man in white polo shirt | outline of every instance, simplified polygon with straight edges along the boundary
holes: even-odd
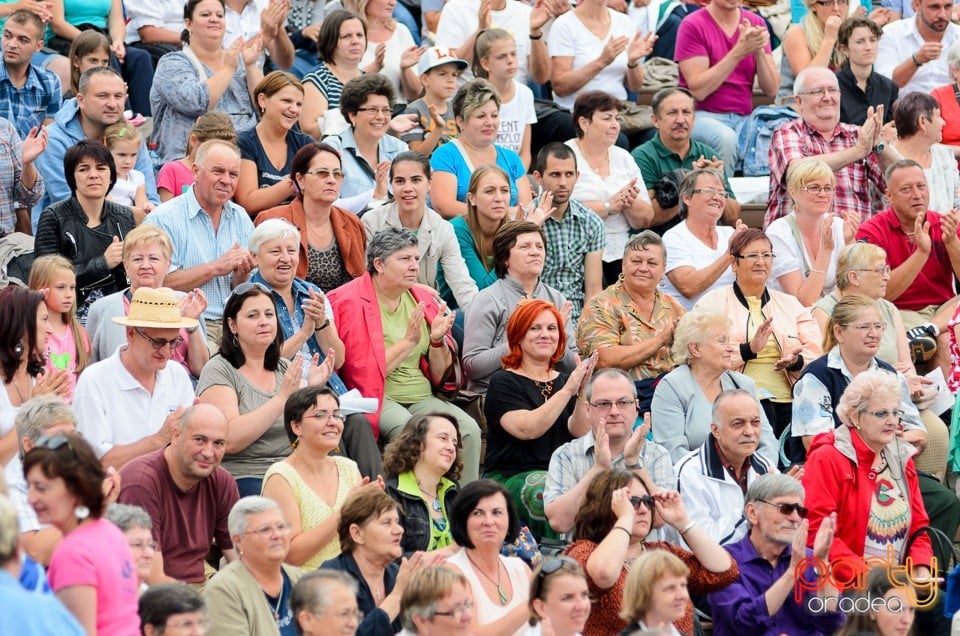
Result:
[[[891,78],[900,88],[900,95],[916,91],[930,93],[936,88],[953,82],[948,66],[947,58],[950,48],[960,40],[960,26],[952,23],[953,0],[911,0],[916,15],[887,25],[878,46],[878,51],[875,67],[876,72]]]
[[[170,439],[172,427],[179,418],[184,408],[194,404],[194,395],[192,383],[184,367],[178,363],[168,364],[173,350],[180,344],[179,328],[196,329],[199,321],[181,316],[176,296],[171,289],[140,287],[134,293],[127,316],[112,318],[115,322],[126,327],[127,344],[121,347],[110,357],[88,367],[77,382],[73,403],[78,430],[92,446],[105,467],[113,466],[118,470],[128,461],[164,447]]]

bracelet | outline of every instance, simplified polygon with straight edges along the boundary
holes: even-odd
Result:
[[[628,536],[628,537],[632,538],[632,534],[631,531],[623,527],[618,525],[614,525],[612,529],[612,530],[616,530],[618,529],[624,531]]]
[[[624,467],[628,470],[638,470],[642,468],[643,468],[642,462],[638,459],[637,463],[631,464],[629,464],[625,463]]]
[[[430,340],[430,345],[428,345],[432,348],[443,348],[445,345],[444,341],[442,338],[441,340],[436,342],[431,339]]]
[[[628,61],[627,66],[628,69],[633,69],[638,67],[640,63],[638,59],[637,61],[633,62],[632,63]]]
[[[186,333],[190,334],[191,335],[195,333],[199,330],[199,323],[198,325],[191,328],[185,328]]]
[[[690,520],[683,528],[678,530],[680,535],[684,535],[688,532],[695,526],[695,522],[694,520]]]
[[[536,35],[536,36],[531,32],[529,35],[529,39],[533,41],[537,41],[541,40],[543,36],[542,32]]]
[[[329,327],[330,323],[330,319],[328,318],[327,318],[324,323],[316,328],[316,331],[321,331]]]
[[[922,66],[923,64],[918,59],[915,53],[911,55],[911,58],[913,62],[918,68]]]
[[[815,273],[826,274],[826,271],[824,270],[815,269],[811,269],[809,273]]]

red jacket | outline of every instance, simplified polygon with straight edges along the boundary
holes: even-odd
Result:
[[[837,513],[836,533],[829,555],[831,561],[846,557],[862,558],[871,505],[874,494],[874,481],[869,476],[876,455],[851,428],[842,425],[833,431],[815,436],[808,453],[803,478],[806,494],[805,503],[809,510],[809,524],[808,545],[812,547],[818,529],[823,519],[833,512]],[[912,457],[917,450],[909,444],[896,440],[886,447],[885,453],[898,488],[907,495],[911,516],[908,538],[919,529],[930,524],[920,493],[917,471]],[[929,537],[923,533],[912,545],[909,555],[915,565],[929,565],[933,555]],[[837,568],[837,579],[846,580],[852,574],[847,568]]]
[[[379,437],[379,418],[383,405],[386,374],[385,345],[379,306],[370,272],[327,293],[335,317],[338,333],[345,346],[345,362],[337,372],[348,387],[358,389],[364,397],[375,397],[379,401],[377,413],[366,415],[371,423],[375,436]],[[425,318],[428,324],[432,323],[439,310],[439,305],[433,296],[415,287],[409,291],[416,301],[425,303]],[[448,333],[448,346],[451,337]]]

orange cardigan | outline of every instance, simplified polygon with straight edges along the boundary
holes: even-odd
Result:
[[[330,212],[332,228],[347,272],[351,277],[356,278],[364,274],[366,270],[365,254],[367,238],[365,228],[357,215],[333,205]],[[261,212],[256,216],[254,224],[258,225],[267,219],[280,218],[291,222],[300,229],[301,239],[299,265],[296,273],[297,277],[306,278],[309,266],[307,249],[308,243],[305,214],[301,198],[297,197],[290,204],[278,206]]]

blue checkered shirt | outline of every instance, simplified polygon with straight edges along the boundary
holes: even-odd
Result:
[[[546,284],[560,291],[572,304],[571,320],[576,324],[584,305],[585,286],[584,275],[585,271],[584,258],[589,253],[602,251],[605,244],[605,229],[603,220],[594,212],[576,200],[570,199],[567,211],[560,222],[552,216],[546,219],[542,225],[546,240],[546,256],[541,280]],[[540,203],[538,198],[534,205]]]
[[[25,138],[33,127],[41,125],[44,119],[53,118],[60,108],[62,98],[60,79],[53,73],[32,65],[28,67],[27,81],[22,88],[15,87],[10,79],[5,65],[0,63],[0,116],[14,123],[21,139]]]

